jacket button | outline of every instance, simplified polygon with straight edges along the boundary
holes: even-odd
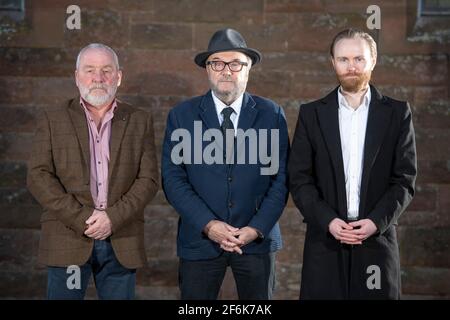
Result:
[[[228,178],[229,183],[230,182],[232,181],[232,177],[230,175]]]
[[[228,205],[230,209],[231,208],[233,207],[233,203],[231,200]]]

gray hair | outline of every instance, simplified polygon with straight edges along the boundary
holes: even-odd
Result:
[[[88,45],[81,49],[77,57],[76,64],[77,71],[80,65],[81,56],[82,56],[84,52],[90,49],[99,49],[104,50],[110,52],[113,57],[114,62],[117,69],[118,70],[120,70],[118,57],[114,50],[108,46],[100,43],[92,43]]]

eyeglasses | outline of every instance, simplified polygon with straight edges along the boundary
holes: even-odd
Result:
[[[210,65],[212,69],[213,70],[217,72],[223,71],[225,68],[225,66],[228,66],[229,70],[233,72],[238,72],[242,70],[243,66],[248,66],[248,62],[235,61],[227,62],[216,60],[212,61],[210,61],[206,62],[206,65]]]

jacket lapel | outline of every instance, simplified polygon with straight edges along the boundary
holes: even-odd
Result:
[[[77,98],[73,99],[69,107],[69,114],[76,133],[80,148],[82,153],[83,161],[83,175],[84,181],[89,184],[90,180],[90,159],[89,140],[87,123],[86,116],[80,104],[80,97],[78,96]]]
[[[254,107],[256,106],[256,104],[252,97],[247,93],[244,93],[241,111],[239,117],[238,124],[238,128],[243,129],[241,130],[245,131],[252,127],[258,113],[258,109]]]
[[[216,129],[221,130],[220,125],[215,106],[211,91],[208,91],[203,97],[200,104],[199,109],[199,115],[207,129]],[[223,145],[222,145],[216,141],[215,142],[221,151],[223,153]],[[204,133],[205,128],[201,134],[205,134]]]
[[[206,94],[205,94],[199,106],[200,110],[199,114],[205,125],[208,129],[212,129],[213,128],[221,130],[220,129],[220,125],[215,106],[214,101],[212,97],[211,91],[210,91]]]
[[[387,130],[390,124],[391,115],[392,111],[383,95],[374,87],[370,86],[372,96],[369,108],[364,148],[363,165],[363,169],[361,181],[360,202],[359,210],[360,214],[368,214],[363,212],[364,207],[367,194],[367,189],[370,172],[380,149],[381,144],[385,136]]]
[[[258,109],[255,107],[256,105],[255,101],[253,99],[248,93],[244,93],[243,102],[242,100],[242,105],[238,121],[238,129],[242,129],[244,132],[250,128],[252,128],[255,120],[258,113]],[[246,139],[242,139],[237,147],[237,150],[241,150],[239,149],[241,145],[245,140]]]
[[[126,104],[124,104],[117,100],[117,108],[112,119],[111,127],[110,148],[110,159],[108,173],[108,180],[111,181],[111,175],[113,171],[115,163],[116,163],[126,127],[127,127],[130,115],[130,112]]]
[[[320,101],[323,103],[317,109],[319,124],[328,150],[331,158],[335,173],[337,184],[337,191],[340,207],[340,214],[346,217],[347,213],[346,188],[345,187],[345,177],[343,163],[341,142],[340,137],[339,122],[337,88],[336,89]]]

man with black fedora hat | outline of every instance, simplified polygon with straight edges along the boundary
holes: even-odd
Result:
[[[261,54],[257,50],[249,48],[241,34],[235,30],[227,28],[217,31],[210,40],[207,51],[199,53],[194,60],[197,65],[206,69],[211,89],[204,95],[182,102],[171,110],[168,116],[162,156],[162,176],[165,195],[180,216],[177,239],[177,253],[180,259],[179,270],[179,283],[182,299],[217,299],[227,267],[231,267],[240,299],[271,299],[274,282],[275,253],[282,245],[278,220],[287,201],[286,166],[289,144],[286,120],[282,108],[272,101],[246,92],[246,88],[251,67],[261,61]],[[260,155],[270,149],[269,162]]]

